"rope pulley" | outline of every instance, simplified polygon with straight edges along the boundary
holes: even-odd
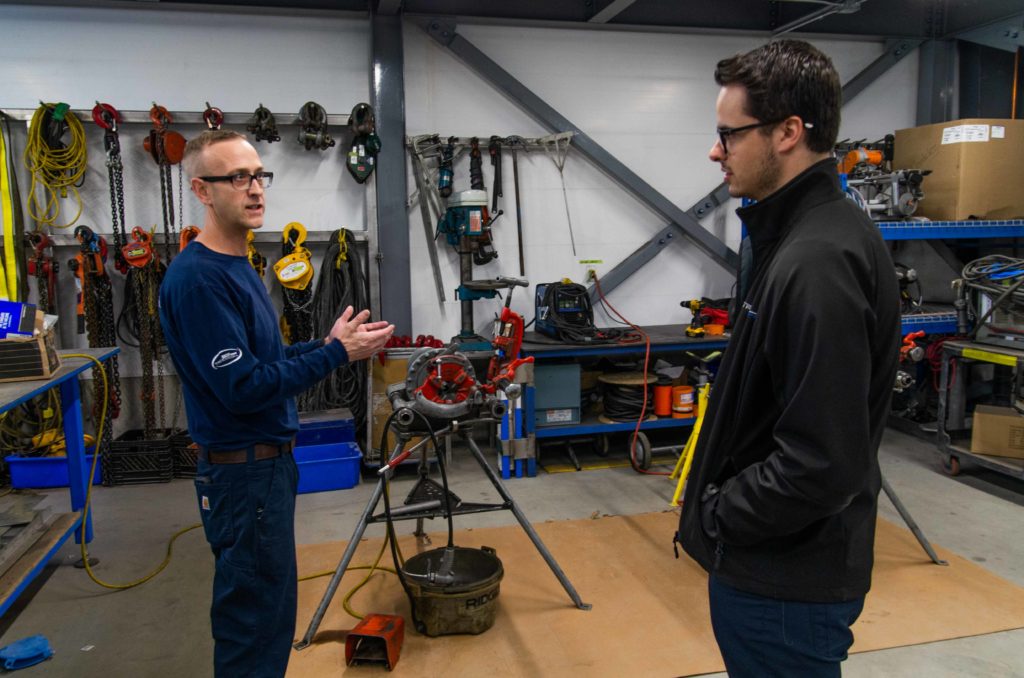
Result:
[[[270,110],[265,108],[261,102],[246,125],[247,131],[254,135],[256,141],[266,141],[270,143],[282,140],[276,128],[276,121]]]
[[[379,138],[375,133],[375,115],[372,107],[365,103],[359,103],[353,108],[349,120],[349,127],[353,134],[353,141],[346,158],[346,167],[355,180],[360,184],[365,183],[374,170],[376,157],[382,146]]]
[[[324,151],[335,145],[335,141],[327,131],[327,112],[322,106],[313,101],[309,101],[301,107],[299,115],[300,128],[298,132],[298,141],[307,150],[317,149]]]

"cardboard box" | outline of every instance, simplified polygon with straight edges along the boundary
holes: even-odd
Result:
[[[47,322],[43,313],[36,310],[34,336],[21,336],[13,335],[0,341],[0,382],[18,381],[50,378],[60,367],[60,360],[56,348],[56,326]]]
[[[897,169],[915,169],[932,170],[922,183],[924,196],[915,215],[936,220],[964,220],[972,218],[992,220],[1024,217],[1024,193],[1019,186],[1024,177],[1024,120],[978,119],[965,119],[896,131],[893,167]]]
[[[971,452],[981,454],[1024,459],[1024,416],[1012,408],[987,405],[979,405],[974,409]]]

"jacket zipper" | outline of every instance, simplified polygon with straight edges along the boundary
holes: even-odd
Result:
[[[724,544],[720,541],[716,541],[716,546],[714,551],[715,555],[713,566],[713,570],[717,570],[720,568],[723,556],[724,556]]]

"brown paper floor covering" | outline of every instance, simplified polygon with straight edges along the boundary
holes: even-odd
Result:
[[[520,526],[455,531],[455,544],[464,547],[492,546],[505,566],[495,626],[479,636],[423,637],[411,629],[408,604],[394,575],[378,574],[352,600],[356,611],[401,614],[406,618],[406,634],[400,660],[393,673],[376,666],[344,666],[344,633],[357,622],[342,608],[342,598],[366,573],[361,570],[346,574],[310,648],[292,653],[288,677],[353,676],[537,677],[542,676],[681,676],[725,670],[710,628],[705,573],[683,554],[676,561],[670,543],[678,519],[675,510],[660,513],[535,524],[536,529],[584,600],[594,605],[592,611],[577,610]],[[853,653],[930,642],[1024,627],[1024,590],[951,552],[935,547],[950,567],[933,565],[908,530],[879,519],[873,587],[855,630]],[[335,569],[344,551],[344,542],[299,546],[299,576]],[[297,636],[301,638],[326,588],[328,577],[300,583]],[[370,564],[381,546],[381,538],[364,540],[355,554],[354,564]],[[406,559],[417,552],[414,539],[409,535],[399,538]],[[432,549],[445,544],[445,534],[434,533]],[[386,553],[381,564],[391,565],[390,553]],[[401,523],[399,532],[407,532],[411,523]]]

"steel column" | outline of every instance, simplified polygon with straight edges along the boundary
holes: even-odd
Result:
[[[404,196],[408,195],[405,153],[405,123],[402,23],[401,17],[372,14],[371,19],[371,101],[376,117],[376,132],[381,141],[381,150],[378,156],[375,183],[377,203],[377,259],[381,300],[381,316],[395,325],[396,334],[411,335],[411,273],[409,243],[409,225]]]
[[[548,129],[554,132],[574,132],[573,146],[646,206],[668,221],[670,226],[697,245],[702,251],[730,272],[734,272],[738,261],[738,255],[707,230],[696,220],[665,197],[571,122],[559,113],[458,33],[454,24],[441,19],[414,19],[426,33],[457,56],[467,65]]]
[[[954,119],[954,85],[956,57],[956,44],[954,40],[929,40],[921,46],[919,75],[916,125],[923,125],[947,121]]]

